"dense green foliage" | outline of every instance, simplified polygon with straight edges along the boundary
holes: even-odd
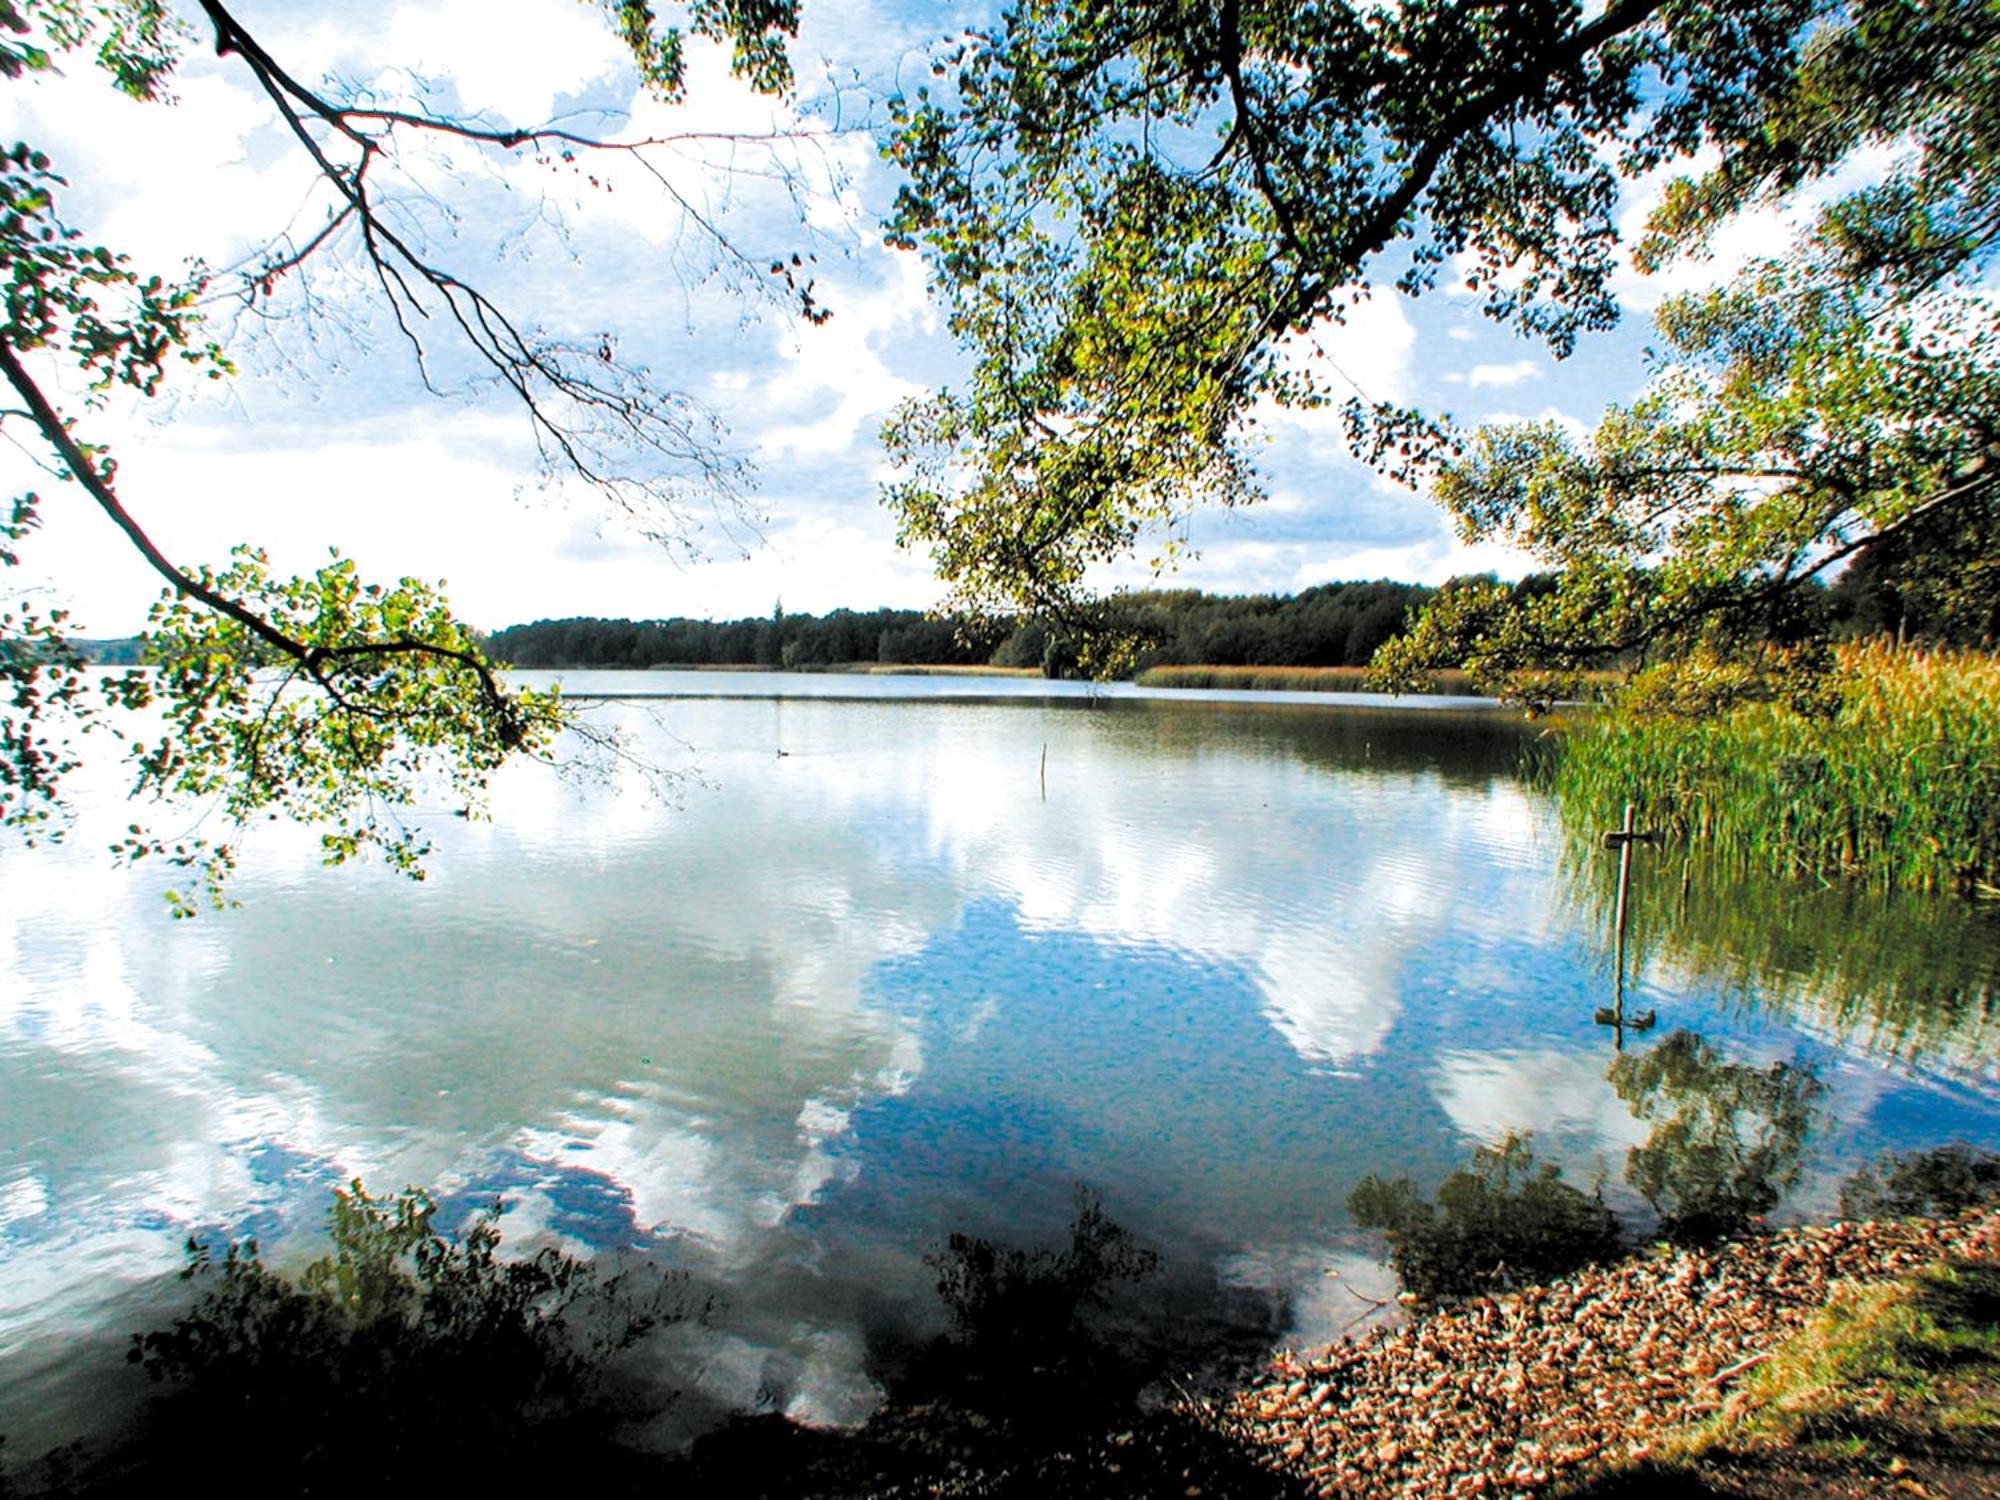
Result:
[[[1461,664],[1500,690],[1546,698],[1557,675],[1613,651],[1671,664],[1698,652],[1726,656],[1749,643],[1823,640],[1804,586],[1850,559],[1859,570],[1849,589],[1886,594],[1871,604],[1899,634],[1913,626],[1955,639],[1991,636],[2000,589],[1999,314],[1985,285],[2000,235],[2000,12],[1972,0],[1868,0],[1830,10],[1808,37],[1796,70],[1759,99],[1746,129],[1705,177],[1676,182],[1656,213],[1639,259],[1649,267],[1702,247],[1733,211],[1780,206],[1850,163],[1861,145],[1890,162],[1827,208],[1787,255],[1755,261],[1718,289],[1669,298],[1659,309],[1650,385],[1634,403],[1613,407],[1583,441],[1552,421],[1484,428],[1436,469],[1433,491],[1467,539],[1520,546],[1561,577],[1558,591],[1524,604],[1475,587],[1442,597],[1414,631],[1383,656],[1384,675],[1407,682],[1429,667]],[[1816,664],[1809,653],[1739,685],[1738,698],[1781,692]]]
[[[679,664],[793,667],[858,663],[973,664],[1039,668],[1054,676],[1066,675],[1077,659],[1078,637],[1046,621],[924,614],[902,610],[834,611],[820,617],[776,611],[770,617],[724,621],[571,619],[510,626],[494,633],[485,644],[495,659],[520,667],[647,667]],[[1091,629],[1125,643],[1134,669],[1180,663],[1239,666],[1360,666],[1430,593],[1421,586],[1380,582],[1323,584],[1294,595],[1214,596],[1191,590],[1122,593],[1098,602],[1091,611]]]
[[[698,665],[804,667],[861,663],[971,665],[1056,669],[1074,660],[1078,641],[1059,624],[1035,618],[1001,619],[900,610],[834,610],[822,617],[779,610],[770,616],[718,621],[679,617],[662,620],[575,618],[506,626],[485,640],[496,661],[527,668]],[[1288,667],[1363,667],[1435,592],[1421,585],[1375,581],[1322,584],[1288,595],[1215,595],[1196,590],[1150,590],[1116,594],[1095,602],[1086,613],[1090,629],[1123,642],[1133,671],[1169,666]],[[1833,630],[1870,633],[1893,622],[1894,599],[1880,591],[1835,587],[1814,600]],[[1507,588],[1525,598],[1555,587],[1548,575],[1532,575]],[[119,659],[93,649],[92,660]]]
[[[685,665],[801,668],[856,664],[992,665],[1066,675],[1077,667],[1084,633],[1119,642],[1131,673],[1183,666],[1289,668],[1363,668],[1435,593],[1422,585],[1377,581],[1322,584],[1291,595],[1214,595],[1195,590],[1148,590],[1110,595],[1083,611],[1080,631],[1044,619],[925,614],[907,610],[834,610],[823,616],[785,612],[723,621],[576,618],[511,625],[495,632],[483,643],[496,661],[523,668],[613,668]],[[1834,630],[1876,630],[1894,601],[1881,592],[1835,589],[1814,592],[1813,604]],[[1556,586],[1548,575],[1532,575],[1505,588],[1512,596],[1531,597]],[[1216,682],[1217,686],[1296,686],[1275,675],[1267,683]],[[1182,675],[1172,685],[1203,685]]]
[[[899,101],[890,155],[909,175],[889,228],[895,242],[923,247],[953,330],[975,360],[969,382],[904,406],[886,432],[903,475],[886,492],[907,544],[927,548],[964,605],[1063,613],[1077,605],[1091,565],[1134,552],[1170,566],[1191,509],[1256,499],[1250,436],[1265,403],[1303,408],[1345,402],[1355,450],[1396,473],[1435,435],[1422,417],[1376,404],[1303,356],[1314,330],[1338,324],[1367,295],[1420,296],[1461,278],[1490,317],[1566,352],[1582,332],[1614,321],[1620,183],[1708,144],[1741,142],[1792,77],[1815,0],[1765,0],[1723,7],[1686,0],[1547,0],[1511,5],[1334,3],[1307,7],[1236,0],[1213,7],[1027,0],[993,30],[969,32],[938,50],[931,83]]]
[[[1209,596],[1193,590],[1137,592],[1112,596],[1098,605],[1099,631],[1133,642],[1133,666],[1185,664],[1245,666],[1354,666],[1366,664],[1384,642],[1401,632],[1411,611],[1421,606],[1431,591],[1418,585],[1377,581],[1323,584],[1292,595]]]
[[[1447,1176],[1429,1201],[1408,1178],[1391,1181],[1370,1175],[1357,1184],[1347,1199],[1348,1211],[1361,1227],[1384,1230],[1389,1240],[1391,1263],[1405,1290],[1424,1303],[1546,1280],[1616,1255],[1623,1241],[1619,1221],[1598,1196],[1563,1182],[1556,1165],[1536,1162],[1524,1136],[1509,1136],[1496,1146],[1479,1146],[1469,1165]]]
[[[1964,639],[1992,631],[2000,519],[1992,357],[2000,327],[1981,285],[1994,242],[2000,17],[1976,0],[1902,0],[1474,6],[1442,3],[1097,7],[1039,0],[939,50],[932,83],[899,102],[891,155],[910,174],[889,231],[928,252],[934,284],[975,364],[967,384],[905,405],[886,430],[901,475],[886,492],[908,545],[928,547],[960,604],[980,610],[1026,609],[1088,624],[1088,569],[1135,551],[1171,567],[1192,509],[1257,499],[1249,435],[1270,407],[1344,403],[1354,453],[1397,477],[1429,486],[1469,541],[1509,543],[1534,555],[1560,585],[1532,595],[1471,579],[1443,593],[1378,663],[1384,684],[1403,689],[1445,665],[1538,706],[1569,694],[1579,669],[1828,635],[1816,583],[1850,560],[1868,612],[1897,630]],[[1459,433],[1449,423],[1374,402],[1308,357],[1313,338],[1371,295],[1422,296],[1453,279],[1492,317],[1567,353],[1581,333],[1611,323],[1627,190],[1653,168],[1692,165],[1702,147],[1718,164],[1669,184],[1634,258],[1645,272],[1699,253],[1735,213],[1789,207],[1830,181],[1862,183],[1826,208],[1792,255],[1755,262],[1725,285],[1663,303],[1649,387],[1580,442],[1554,420]],[[1094,670],[1119,670],[1120,652],[1085,652]],[[1780,678],[1811,670],[1809,654],[1780,664]]]
[[[1947,532],[1917,532],[1907,539],[1899,535],[1876,540],[1855,555],[1827,590],[1830,633],[1842,638],[1886,636],[1900,643],[1992,648],[2000,642],[2000,582],[1990,547],[1979,537],[1974,516]]]
[[[1633,710],[1573,726],[1554,781],[1561,802],[1582,827],[1615,827],[1624,801],[1636,803],[1642,824],[1703,843],[1746,866],[1815,875],[1849,874],[1879,885],[1951,890],[2000,888],[2000,667],[1989,656],[1953,652],[1900,653],[1881,646],[1844,648],[1822,689],[1801,701],[1733,703],[1742,666],[1681,663],[1669,684],[1676,708],[1711,680],[1713,713],[1643,712],[1650,679],[1635,680]]]
[[[644,621],[586,618],[541,621],[505,627],[488,638],[487,648],[495,658],[521,668],[582,667],[614,668],[695,665],[794,667],[862,663],[986,664],[1001,639],[990,627],[983,635],[970,633],[966,622],[905,610],[850,611],[842,609],[821,617],[775,611],[770,617],[715,621],[680,618]]]

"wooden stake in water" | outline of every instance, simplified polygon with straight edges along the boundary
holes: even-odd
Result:
[[[1620,860],[1614,919],[1615,957],[1614,1007],[1607,1011],[1600,1009],[1596,1016],[1597,1022],[1614,1027],[1616,1049],[1622,1051],[1626,1021],[1624,1014],[1627,922],[1633,845],[1637,843],[1653,843],[1657,837],[1656,833],[1636,831],[1634,827],[1634,805],[1629,801],[1624,804],[1622,828],[1603,834],[1604,847],[1619,849]],[[1656,1013],[1649,1012],[1628,1023],[1637,1031],[1649,1029],[1656,1019]]]
[[[1046,803],[1046,773],[1047,745],[1045,741],[1041,749],[1039,777],[1041,800]]]

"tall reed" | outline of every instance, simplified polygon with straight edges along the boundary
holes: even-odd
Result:
[[[1688,718],[1609,711],[1573,728],[1553,776],[1565,813],[1592,826],[1614,827],[1624,801],[1636,803],[1644,824],[1750,864],[1810,876],[1848,876],[1874,886],[1994,892],[2000,887],[2000,658],[1971,651],[1914,651],[1867,643],[1841,648],[1831,681],[1838,707],[1828,716],[1811,719],[1777,703],[1750,703],[1717,715]]]

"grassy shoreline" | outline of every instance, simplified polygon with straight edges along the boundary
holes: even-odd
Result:
[[[1129,680],[1145,688],[1294,692],[1363,693],[1392,698],[1368,684],[1366,667],[1256,667],[1197,665],[1172,665],[1146,668]],[[1039,668],[943,664],[854,662],[786,667],[749,663],[662,663],[641,667],[609,668],[598,666],[547,667],[533,669],[552,671],[592,671],[742,673],[765,675],[829,675],[1042,678]],[[1432,686],[1437,694],[1483,697],[1471,678],[1462,672],[1446,671],[1436,674]]]
[[[1187,664],[1150,666],[1137,674],[1133,680],[1137,685],[1150,688],[1211,689],[1262,691],[1370,693],[1380,692],[1367,683],[1367,668],[1359,666],[1234,666]],[[1436,692],[1453,695],[1478,695],[1470,679],[1463,672],[1449,671],[1438,674],[1434,685]]]
[[[573,665],[515,670],[668,672],[741,673],[772,675],[870,675],[1036,677],[1042,675],[1036,668],[1015,668],[986,665],[856,662],[783,666],[757,663],[693,663],[665,662],[641,666],[607,667],[600,665]]]
[[[1878,886],[2000,893],[2000,660],[1977,652],[1907,650],[1872,644],[1842,648],[1827,684],[1827,711],[1810,715],[1778,702],[1753,702],[1701,717],[1616,711],[1572,724],[1551,782],[1566,811],[1583,827],[1616,827],[1624,802],[1634,803],[1640,823],[1743,864],[1815,878],[1843,877]]]
[[[1993,1493],[2000,1485],[2000,1268],[1992,1258],[1954,1256],[1894,1283],[1846,1286],[1796,1335],[1750,1375],[1716,1415],[1668,1437],[1639,1461],[1618,1467],[1570,1493],[1575,1500],[1667,1491],[1691,1494],[1785,1497],[1802,1492],[1832,1495]]]

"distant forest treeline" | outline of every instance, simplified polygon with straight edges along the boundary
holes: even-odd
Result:
[[[578,618],[512,626],[491,635],[487,649],[498,660],[520,667],[647,667],[673,665],[748,665],[793,668],[859,663],[981,665],[1034,668],[1064,676],[1075,655],[1060,635],[1038,621],[981,623],[905,610],[835,611],[823,616],[777,611],[768,617],[716,622],[681,618],[651,621]],[[1144,644],[1141,664],[1324,666],[1365,664],[1379,645],[1399,631],[1409,611],[1433,592],[1421,586],[1381,581],[1326,584],[1295,595],[1213,596],[1192,589],[1116,595],[1102,603],[1101,626],[1134,635]]]
[[[725,621],[575,618],[509,626],[488,637],[488,650],[497,661],[528,668],[621,668],[683,665],[803,668],[856,664],[990,665],[1039,669],[1052,677],[1071,674],[1076,651],[1059,633],[1037,620],[979,622],[906,610],[835,610],[821,617],[776,609],[768,616]],[[1159,590],[1113,595],[1098,604],[1098,626],[1139,641],[1137,668],[1171,665],[1334,667],[1363,665],[1435,591],[1421,585],[1374,581],[1324,584],[1293,595],[1211,595],[1198,590]],[[1804,607],[1821,612],[1836,634],[1989,647],[2000,617],[1951,629],[1932,599],[1900,587],[1892,571],[1864,550],[1830,587],[1813,589]],[[137,640],[72,641],[94,660],[111,663],[141,659]],[[1530,595],[1554,588],[1553,575],[1533,573],[1513,587]]]
[[[777,610],[766,617],[716,622],[680,618],[648,621],[578,618],[512,626],[492,634],[487,646],[495,659],[522,667],[630,667],[724,665],[799,668],[852,664],[990,665],[1039,669],[1052,676],[1069,675],[1076,657],[1069,643],[1039,620],[979,624],[907,610],[834,611],[822,617]],[[1198,590],[1158,590],[1115,595],[1100,602],[1100,626],[1136,637],[1142,647],[1137,665],[1362,666],[1435,591],[1421,585],[1374,581],[1324,584],[1293,595],[1211,595]],[[1888,635],[1974,646],[1991,642],[1953,637],[1927,599],[1906,593],[1864,552],[1830,587],[1813,589],[1804,607],[1823,612],[1837,634],[1855,636]],[[1518,594],[1542,593],[1555,587],[1552,574],[1531,574],[1514,586]]]

